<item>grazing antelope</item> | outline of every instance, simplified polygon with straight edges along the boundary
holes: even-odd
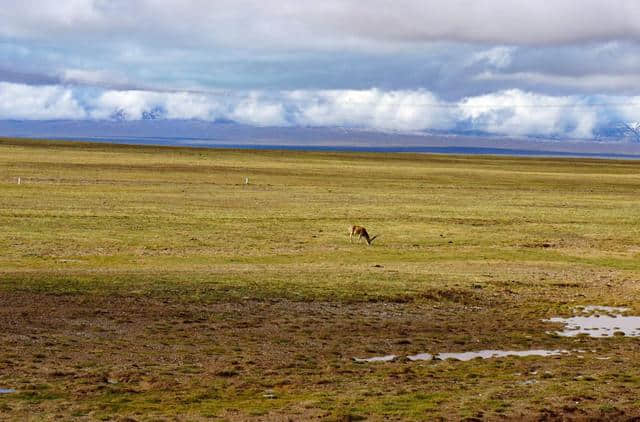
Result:
[[[350,242],[352,242],[353,236],[357,236],[359,240],[363,238],[364,238],[370,247],[373,241],[378,235],[371,237],[369,235],[367,231],[364,227],[356,225],[352,225],[349,230],[350,238]]]

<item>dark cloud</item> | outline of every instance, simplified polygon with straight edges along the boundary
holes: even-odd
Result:
[[[32,85],[48,85],[61,83],[61,79],[55,76],[32,73],[9,69],[0,67],[0,81],[11,82]]]
[[[138,41],[153,44],[197,45],[202,43],[235,46],[257,45],[291,49],[357,47],[378,49],[382,47],[396,49],[407,43],[446,41],[496,44],[559,44],[617,40],[640,40],[640,3],[634,0],[557,0],[553,2],[500,0],[398,0],[391,2],[387,0],[326,0],[322,2],[304,2],[296,0],[283,0],[267,3],[257,0],[141,0],[133,2],[126,0],[68,0],[63,2],[51,0],[23,0],[3,5],[0,32],[11,37],[45,38],[52,35],[73,38],[80,32],[88,40],[132,37]]]

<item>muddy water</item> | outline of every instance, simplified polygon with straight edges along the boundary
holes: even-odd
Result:
[[[423,354],[419,354],[408,356],[407,357],[410,361],[429,360],[431,360],[435,357],[431,354],[427,353],[421,353]]]
[[[533,350],[515,351],[493,350],[484,350],[480,351],[474,352],[450,353],[441,353],[436,355],[436,359],[446,360],[447,359],[454,359],[464,361],[466,361],[478,358],[484,359],[493,358],[497,358],[509,356],[516,356],[520,357],[533,356],[553,356],[566,354],[570,353],[565,350]]]
[[[610,337],[616,335],[621,335],[635,337],[640,337],[640,316],[628,316],[622,315],[630,309],[623,307],[598,306],[591,305],[577,308],[581,315],[565,318],[557,317],[551,318],[545,321],[565,324],[564,330],[555,332],[559,336],[571,337],[583,334],[592,337]]]
[[[640,316],[631,316],[621,315],[627,312],[629,308],[591,305],[576,308],[580,315],[567,318],[555,317],[543,321],[566,324],[563,331],[556,331],[557,335],[571,337],[583,334],[593,337],[608,337],[616,335],[621,335],[635,337],[640,337]],[[523,357],[528,356],[539,356],[543,357],[565,355],[571,353],[566,350],[553,350],[535,349],[533,350],[512,351],[502,350],[485,350],[455,353],[439,353],[435,355],[424,353],[406,356],[409,361],[424,361],[454,359],[462,361],[467,361],[478,358],[483,359],[511,356]],[[393,355],[366,358],[354,358],[354,362],[388,362],[396,360],[399,356]]]
[[[453,359],[463,361],[467,361],[478,358],[482,359],[506,357],[507,356],[516,356],[520,357],[531,356],[552,356],[570,353],[565,350],[530,350],[516,351],[494,350],[482,350],[480,351],[454,353],[440,353],[435,356],[427,353],[408,356],[407,357],[410,361],[425,360],[440,360]]]
[[[636,337],[640,337],[640,317],[636,316],[606,315],[595,314],[590,316],[578,316],[566,318],[551,318],[546,321],[566,324],[564,330],[555,332],[560,336],[571,337],[583,334],[593,337],[610,337],[614,335],[622,335]]]
[[[353,358],[354,361],[358,363],[379,362],[389,362],[394,360],[398,357],[395,355],[388,355],[384,356],[367,358]]]
[[[478,358],[482,359],[495,358],[510,356],[524,357],[529,356],[554,356],[567,354],[571,352],[564,350],[541,350],[506,351],[504,350],[485,350],[469,352],[453,353],[441,353],[434,355],[427,353],[406,356],[409,361],[419,361],[440,360],[453,359],[463,361],[467,361]],[[387,362],[395,360],[398,356],[392,355],[376,357],[362,359],[354,358],[354,361],[362,363],[367,362]]]

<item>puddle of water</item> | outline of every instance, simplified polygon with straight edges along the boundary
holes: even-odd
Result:
[[[374,357],[368,358],[353,358],[354,361],[358,363],[379,362],[389,362],[394,360],[398,357],[395,355],[387,355],[385,356]]]
[[[478,358],[484,359],[493,358],[497,358],[509,356],[517,356],[521,357],[530,356],[553,356],[567,354],[571,352],[564,350],[533,350],[515,351],[493,350],[480,350],[482,351],[454,353],[440,353],[436,355],[425,353],[406,356],[409,361],[422,361],[439,360],[454,359],[462,361],[467,361]],[[354,358],[354,361],[359,363],[372,362],[389,362],[394,360],[398,357],[395,355],[389,355],[387,356],[375,357],[364,359]]]
[[[571,337],[583,334],[593,337],[610,337],[617,334],[634,337],[640,337],[640,316],[627,316],[621,315],[629,310],[629,308],[623,307],[617,307],[589,305],[587,306],[581,306],[577,308],[583,315],[565,318],[559,317],[555,317],[543,321],[561,323],[565,324],[564,330],[555,332],[558,336]]]
[[[626,316],[620,315],[630,310],[625,307],[616,307],[591,305],[576,308],[584,315],[566,318],[554,317],[543,321],[561,323],[565,324],[565,330],[555,332],[561,336],[572,337],[581,334],[586,334],[592,337],[609,337],[618,333],[634,337],[640,337],[640,316]],[[507,351],[503,350],[486,350],[456,353],[441,353],[434,355],[427,353],[406,356],[409,361],[424,361],[454,359],[462,361],[467,361],[478,358],[483,359],[511,356],[523,357],[530,356],[540,356],[544,357],[570,354],[568,350],[540,350]],[[395,355],[388,355],[361,359],[355,357],[354,362],[362,363],[371,362],[390,362],[395,360],[399,357]],[[585,351],[577,350],[580,354]]]
[[[617,332],[624,333],[625,336],[640,337],[640,317],[634,316],[619,316],[600,315],[596,314],[591,316],[579,316],[566,318],[556,317],[545,320],[551,322],[556,322],[565,324],[564,331],[556,331],[556,334],[567,337],[573,337],[581,334],[585,334],[591,337],[611,337]]]
[[[0,388],[0,394],[9,394],[17,392],[15,391],[17,390],[13,389]]]
[[[467,361],[478,358],[484,359],[493,358],[497,358],[509,356],[516,356],[520,357],[533,356],[553,356],[566,354],[570,353],[565,350],[533,350],[515,351],[493,350],[483,350],[475,352],[449,353],[440,353],[434,358],[443,360],[450,359],[454,359],[462,361]]]
[[[423,354],[419,354],[407,356],[407,360],[408,359],[411,361],[420,361],[424,360],[429,361],[427,360],[431,360],[435,357],[431,354],[427,353],[421,353]]]

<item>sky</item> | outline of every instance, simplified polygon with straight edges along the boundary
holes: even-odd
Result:
[[[258,126],[333,126],[407,132],[436,131],[477,131],[503,135],[592,139],[605,128],[640,119],[640,3],[636,0],[375,0],[325,0],[317,3],[291,0],[0,0],[0,119],[41,120],[64,119],[142,119],[147,118],[227,120]]]

